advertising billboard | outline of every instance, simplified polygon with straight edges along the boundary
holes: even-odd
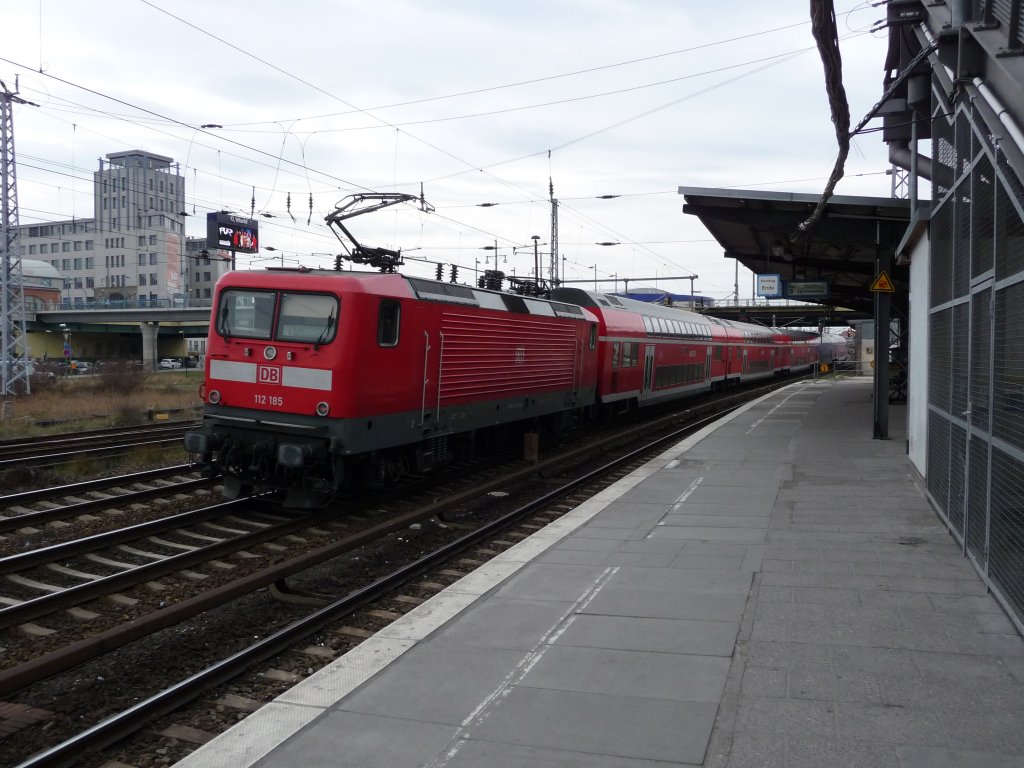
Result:
[[[221,212],[207,213],[207,248],[211,250],[220,249],[228,250],[238,253],[258,253],[258,221],[239,215]]]

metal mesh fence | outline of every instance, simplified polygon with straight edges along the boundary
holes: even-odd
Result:
[[[933,142],[934,157],[949,174],[951,190],[934,183],[930,277],[929,345],[928,490],[935,505],[990,585],[1015,616],[1019,626],[1024,624],[1024,344],[1024,237],[1024,185],[991,138],[993,132],[979,123],[981,115],[961,96],[952,125],[938,117]]]
[[[976,235],[971,243],[971,277],[977,277],[992,269],[994,256],[995,210],[995,174],[991,163],[986,156],[979,161],[972,178],[972,220],[969,227]]]
[[[950,300],[952,288],[953,236],[953,205],[948,202],[934,212],[931,227],[930,296],[932,306],[939,305]]]
[[[971,490],[967,498],[966,526],[966,547],[977,563],[984,569],[987,564],[988,506],[988,442],[980,440],[971,440],[970,445],[968,486]]]
[[[992,486],[990,520],[990,537],[988,565],[990,579],[1019,618],[1024,615],[1024,463],[995,448],[992,453]]]
[[[1024,449],[1024,352],[1019,341],[1024,330],[1024,283],[1018,283],[996,292],[994,320],[995,325],[993,365],[993,436],[1006,442],[1015,448]]]
[[[962,529],[962,520],[958,517],[951,519],[949,503],[949,421],[933,410],[929,415],[927,463],[928,468],[927,481],[928,490],[940,512],[950,525],[958,530]]]
[[[932,314],[930,320],[929,341],[930,345],[929,356],[929,402],[934,406],[944,411],[948,411],[950,402],[952,351],[951,331],[952,325],[952,309],[946,309]]]
[[[1024,202],[1024,192],[1018,179],[1007,165],[1004,157],[1000,156],[999,166],[1001,183],[996,185],[997,204],[994,241],[996,250],[996,278],[1001,279],[1020,273],[1024,268],[1024,223],[1014,203]]]

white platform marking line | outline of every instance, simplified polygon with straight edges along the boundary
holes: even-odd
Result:
[[[749,435],[764,421],[785,405],[789,399],[790,399],[804,392],[802,388],[788,395],[761,418],[752,423],[750,429],[744,434]]]
[[[686,500],[697,488],[703,482],[703,475],[695,479],[691,484],[677,499],[670,507],[666,514],[677,511],[683,504]],[[658,521],[655,527],[666,525],[664,518]],[[653,531],[643,538],[650,539],[653,535]]]
[[[447,748],[432,761],[426,764],[424,768],[445,768],[457,754],[470,735],[468,729],[473,725],[478,725],[488,716],[487,709],[494,703],[508,696],[511,691],[542,658],[546,652],[571,625],[578,614],[593,600],[616,573],[620,570],[619,566],[606,568],[571,606],[560,616],[558,620],[526,654],[515,666],[496,689],[482,700],[462,722],[458,730],[452,737]]]

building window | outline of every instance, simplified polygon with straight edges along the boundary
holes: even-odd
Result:
[[[63,259],[62,262],[62,269],[65,271],[69,271],[71,267],[70,266],[70,259]]]
[[[65,252],[70,252],[71,250],[71,244],[69,241],[65,241],[61,244],[62,246],[62,251]]]
[[[35,255],[37,252],[37,246],[35,245],[30,245],[28,248],[28,253],[31,255]]]
[[[152,245],[157,243],[157,237],[155,234],[151,234],[150,236],[149,234],[149,244]]]
[[[138,245],[145,245],[146,243],[146,239],[145,235],[139,235],[138,238]]]
[[[149,252],[149,264],[154,265],[158,264],[158,254],[154,252]]]
[[[139,285],[141,286],[145,286],[146,284],[146,275],[144,274],[140,274],[139,277]]]
[[[90,240],[86,240],[85,243],[85,249],[86,251],[90,251],[94,249],[94,241]]]
[[[95,257],[85,257],[85,269],[93,269],[95,266]]]
[[[203,276],[204,281],[209,282],[211,279],[211,273],[209,272],[205,272],[204,271]]]
[[[138,266],[142,266],[146,264],[146,254],[142,253],[141,253],[139,254],[138,255]]]
[[[81,270],[82,268],[82,259],[80,258],[75,258],[73,262],[73,268],[76,270]]]
[[[94,278],[88,275],[85,279],[86,288],[91,289],[95,287]]]
[[[74,241],[74,246],[73,250],[76,251],[81,251],[82,249],[82,241]]]
[[[151,273],[150,276],[150,285],[158,285],[158,273]]]
[[[74,277],[74,289],[83,289],[83,281],[82,277]]]

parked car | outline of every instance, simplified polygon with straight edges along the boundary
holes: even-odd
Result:
[[[87,361],[74,361],[72,364],[72,368],[73,372],[80,375],[85,374],[90,374],[94,372],[94,368],[93,364]]]
[[[181,362],[179,359],[169,358],[165,358],[160,360],[159,364],[160,368],[167,369],[181,369]]]

